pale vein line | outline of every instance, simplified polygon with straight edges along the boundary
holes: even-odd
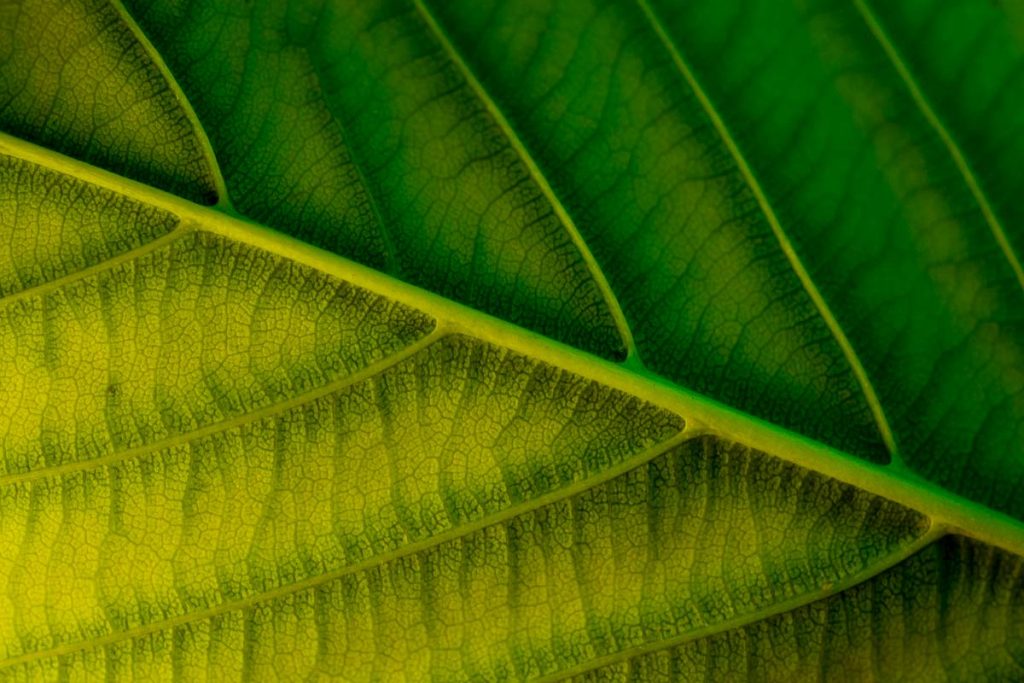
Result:
[[[47,282],[14,292],[0,298],[0,307],[6,307],[18,301],[30,298],[39,297],[73,283],[105,271],[109,271],[126,262],[139,259],[147,254],[154,252],[180,239],[190,232],[191,228],[180,224],[176,227],[157,238],[126,251],[117,254],[92,265]]]
[[[647,20],[697,98],[733,158],[768,222],[792,268],[840,347],[860,386],[884,443],[890,454],[892,467],[902,467],[902,460],[898,451],[893,432],[868,374],[851,343],[806,269],[781,225],[760,183],[718,111],[690,68],[676,44],[667,33],[647,0],[636,0]]]
[[[1024,556],[1024,522],[901,469],[876,464],[768,422],[669,381],[641,367],[631,368],[583,351],[468,306],[254,222],[194,202],[0,131],[0,152],[70,176],[178,215],[185,223],[202,226],[203,230],[318,270],[433,316],[452,330],[546,362],[590,380],[596,381],[686,418],[689,432],[698,424],[703,431],[772,455],[785,461],[909,507],[981,541]]]
[[[6,668],[89,649],[107,646],[124,640],[136,638],[235,611],[243,610],[259,603],[270,601],[320,586],[348,575],[356,574],[429,549],[473,533],[484,528],[504,523],[514,518],[573,496],[603,484],[647,463],[698,434],[685,427],[675,435],[650,448],[628,457],[618,464],[590,477],[582,479],[555,491],[510,507],[470,523],[457,526],[443,532],[329,572],[260,592],[244,598],[226,602],[210,607],[98,637],[65,643],[51,648],[25,653],[0,662],[0,668]]]
[[[240,426],[278,415],[373,377],[421,351],[449,333],[448,329],[438,326],[428,334],[398,351],[359,370],[309,391],[244,414],[136,447],[94,458],[38,468],[27,471],[0,475],[0,486],[6,486],[93,469],[141,457],[150,453],[167,449]]]
[[[189,100],[160,54],[128,11],[124,6],[122,0],[109,0],[133,35],[146,52],[153,66],[157,68],[190,124],[209,167],[218,199],[216,206],[222,209],[231,210],[231,204],[225,181],[210,140]]]
[[[928,531],[858,572],[848,575],[828,588],[805,593],[752,612],[727,619],[712,625],[688,631],[672,637],[646,643],[593,659],[574,667],[536,679],[536,683],[553,683],[655,652],[670,649],[689,642],[744,627],[834,596],[872,579],[887,570],[906,560],[946,535],[946,530],[939,526],[932,526]]]
[[[378,228],[377,234],[381,237],[385,260],[385,269],[391,274],[398,277],[402,274],[402,269],[395,240],[382,212],[377,197],[380,191],[370,184],[369,178],[363,168],[364,161],[351,143],[347,127],[340,115],[335,115],[333,118],[352,167],[363,190],[370,209],[376,221]],[[310,56],[319,81],[323,83],[316,61]]]
[[[1013,271],[1021,287],[1024,288],[1024,270],[1005,232],[975,174],[956,141],[930,104],[912,73],[878,19],[864,0],[854,0],[854,4],[872,33],[884,51],[909,91],[913,100],[928,122],[940,137],[980,208],[989,228]]]
[[[553,189],[531,154],[501,109],[489,94],[452,42],[445,31],[422,0],[412,0],[419,13],[448,56],[458,69],[515,150],[575,245],[604,299],[627,351],[626,363],[638,363],[639,359],[633,335],[622,308],[604,273],[569,213]]]

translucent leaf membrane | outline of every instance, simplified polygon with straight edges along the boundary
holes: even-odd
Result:
[[[105,0],[71,0],[64,2],[25,0],[0,6],[0,129],[72,156],[205,204],[218,201],[209,159],[205,157],[197,131],[161,71],[112,3]]]
[[[4,230],[0,243],[0,297],[8,297],[28,289],[37,288],[102,264],[109,259],[130,257],[132,252],[165,236],[177,226],[178,221],[173,215],[72,178],[8,156],[0,155],[0,224]]]
[[[684,416],[537,358],[439,327],[424,312],[275,253],[272,240],[259,247],[204,230],[191,219],[159,237],[43,283],[0,300],[3,371],[5,471],[0,486],[0,665],[13,677],[105,676],[191,680],[204,674],[256,678],[313,674],[456,679],[544,676],[645,644],[759,615],[873,574],[930,541],[929,523],[921,514],[774,458],[712,437],[687,437]],[[37,231],[35,242],[60,244],[66,233],[58,221],[37,221],[34,212],[15,215],[20,231]],[[89,220],[108,210],[141,215],[131,199],[81,184],[110,200],[76,207]],[[36,173],[16,174],[32,192]]]
[[[680,431],[681,420],[627,396],[522,357],[457,338],[443,341],[372,378],[270,414],[244,416],[209,433],[100,462],[68,474],[35,470],[31,483],[14,483],[5,489],[1,527],[8,543],[25,551],[11,557],[6,576],[13,591],[6,630],[24,642],[56,644],[74,637],[140,627],[162,619],[209,609],[278,588],[405,552],[407,546],[454,533],[564,488],[578,486]],[[65,595],[64,579],[82,588]]]
[[[248,216],[477,308],[606,357],[623,358],[626,352],[606,301],[566,225],[509,139],[515,134],[503,129],[482,103],[412,4],[397,0],[343,4],[255,2],[243,9],[217,2],[190,7],[148,3],[128,3],[175,70],[210,133],[236,207]]]
[[[601,667],[571,680],[604,683],[635,681],[738,680],[757,682],[784,682],[809,680],[878,681],[1013,681],[1024,676],[1024,609],[1020,597],[1024,587],[1022,558],[962,537],[949,537],[875,578],[841,594],[756,623],[672,648]]]
[[[156,50],[115,3],[26,1],[0,8],[0,145],[0,199],[0,679],[427,679],[431,680],[876,679],[1016,680],[1022,667],[1021,558],[978,541],[942,536],[949,528],[1021,549],[1020,525],[954,493],[1013,514],[1019,513],[1022,295],[1007,174],[1014,156],[1013,84],[1024,22],[1008,3],[908,1],[890,9],[861,0],[594,3],[264,0],[242,3],[129,3]],[[284,238],[253,219],[395,275],[391,278]],[[953,73],[967,59],[978,75],[967,80]],[[113,177],[51,150],[121,173]],[[212,167],[207,132],[226,180]]]
[[[5,490],[3,521],[14,554],[3,564],[11,618],[3,628],[16,677],[89,676],[105,671],[117,678],[301,678],[316,674],[364,681],[403,675],[418,680],[533,679],[660,640],[705,632],[736,619],[753,620],[777,603],[819,593],[908,553],[928,525],[914,512],[759,453],[708,438],[688,442],[604,481],[599,473],[631,450],[607,451],[606,463],[595,465],[587,449],[626,428],[656,434],[657,414],[588,425],[574,410],[536,403],[550,418],[584,430],[560,459],[524,465],[514,414],[460,452],[469,462],[452,462],[456,450],[434,450],[418,431],[388,432],[382,406],[451,401],[426,429],[443,431],[460,410],[493,409],[531,393],[449,394],[427,386],[405,398],[387,394],[393,374],[331,400],[340,406],[366,392],[366,409],[314,424],[309,408],[199,445],[89,472],[32,483],[30,491]],[[457,353],[480,353],[461,342],[392,372],[419,377],[426,364],[438,388],[460,364]],[[575,468],[580,475],[560,478],[555,472]],[[454,481],[461,498],[446,494]],[[451,448],[456,437],[438,435]]]
[[[885,444],[848,361],[782,249],[763,209],[719,132],[637,3],[524,1],[511,3],[470,1],[427,3],[488,92],[498,102],[566,201],[624,309],[645,365],[682,385],[842,449],[883,463],[888,460]]]
[[[6,161],[10,181],[3,186],[0,210],[16,246],[33,245],[33,251],[9,251],[17,257],[0,263],[13,294],[0,301],[0,434],[3,444],[2,471],[13,474],[105,457],[178,440],[189,434],[321,389],[389,356],[427,334],[434,324],[426,315],[279,256],[184,227],[166,232],[177,220],[124,198],[22,162]],[[17,291],[17,285],[32,284],[36,287]],[[33,252],[42,258],[25,261]]]

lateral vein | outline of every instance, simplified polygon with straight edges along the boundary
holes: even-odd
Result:
[[[633,334],[620,303],[603,271],[572,218],[523,141],[495,101],[484,87],[466,61],[461,55],[423,0],[412,0],[419,13],[449,58],[453,62],[525,165],[531,177],[551,207],[579,252],[607,306],[627,351],[626,363],[638,363],[638,354]]]
[[[722,621],[710,626],[691,630],[672,637],[654,641],[589,660],[583,664],[537,679],[535,683],[554,683],[637,657],[672,648],[686,643],[750,625],[836,595],[866,582],[906,560],[946,535],[946,531],[939,525],[933,525],[929,530],[860,571],[845,577],[827,588],[816,591],[810,591],[755,611]]]
[[[29,652],[0,661],[0,668],[7,668],[31,662],[112,644],[231,612],[245,609],[257,604],[290,595],[415,554],[488,527],[497,525],[521,515],[552,504],[593,488],[641,466],[700,433],[684,426],[677,434],[593,476],[579,480],[560,489],[515,505],[470,523],[461,525],[390,551],[338,569],[210,607],[98,637],[65,643],[51,648]]]
[[[109,0],[118,13],[122,20],[145,51],[151,62],[160,73],[171,92],[181,107],[186,118],[190,123],[209,168],[217,195],[217,207],[230,211],[232,207],[225,180],[211,142],[205,129],[180,85],[163,58],[124,5],[122,0]]]
[[[191,231],[191,227],[180,223],[166,233],[152,240],[103,260],[90,266],[55,279],[0,297],[0,306],[5,307],[22,300],[41,296],[71,284],[102,272],[111,270],[124,263],[138,259],[145,255],[156,251],[180,239]]]
[[[636,0],[646,19],[698,100],[735,162],[742,176],[754,195],[786,258],[836,341],[855,376],[878,428],[879,432],[891,458],[891,466],[903,467],[893,431],[869,376],[852,344],[805,267],[782,226],[768,198],[756,176],[726,124],[675,43],[665,30],[660,20],[647,0]]]
[[[332,112],[332,116],[353,170],[365,195],[368,205],[377,225],[377,232],[381,239],[387,271],[397,277],[401,276],[402,268],[395,237],[386,221],[379,204],[377,196],[380,192],[370,184],[370,180],[364,167],[366,163],[360,156],[351,141],[348,125],[340,116]],[[317,79],[322,85],[325,81],[320,66],[319,60],[310,55],[310,61]],[[321,8],[321,15],[326,8],[324,4]]]
[[[980,209],[989,228],[1015,275],[1021,287],[1024,288],[1024,269],[1009,240],[1002,224],[998,218],[968,161],[953,136],[937,114],[893,42],[879,20],[865,0],[854,0],[854,4],[873,35],[880,45],[907,88],[913,100],[929,124],[937,133],[953,160]]]
[[[0,476],[0,486],[6,486],[88,470],[144,456],[150,453],[176,446],[239,426],[277,415],[373,377],[417,353],[447,335],[449,331],[444,326],[436,326],[432,332],[398,351],[349,375],[334,380],[314,389],[250,412],[136,447],[98,457],[8,474]]]

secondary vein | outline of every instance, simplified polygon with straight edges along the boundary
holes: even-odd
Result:
[[[1010,243],[1005,230],[991,205],[974,172],[955,139],[934,110],[917,81],[882,25],[865,0],[854,0],[854,4],[873,35],[880,45],[907,88],[913,100],[925,118],[941,139],[977,203],[992,234],[1014,273],[1021,287],[1024,288],[1024,268]]]
[[[849,575],[826,589],[808,592],[755,611],[722,621],[710,626],[685,632],[672,637],[647,643],[590,660],[578,666],[537,679],[537,683],[553,683],[648,654],[673,648],[685,643],[744,627],[836,595],[863,583],[904,561],[946,535],[946,531],[940,526],[932,526],[929,530],[858,572]]]
[[[386,357],[368,365],[353,373],[337,379],[309,391],[237,416],[123,451],[116,451],[100,457],[33,469],[27,471],[0,475],[0,487],[63,475],[113,464],[186,443],[239,426],[277,415],[373,377],[407,359],[449,334],[449,329],[437,325],[432,332]]]
[[[627,351],[626,363],[638,363],[637,350],[632,332],[621,306],[608,280],[568,211],[557,195],[541,169],[502,110],[484,87],[466,61],[461,55],[423,0],[412,0],[417,10],[449,58],[453,62],[503,133],[527,168],[530,175],[574,243],[605,301]]]
[[[180,85],[163,58],[125,7],[122,0],[110,0],[113,7],[117,10],[122,20],[145,51],[152,64],[160,73],[174,97],[178,102],[191,126],[208,165],[217,195],[217,207],[230,211],[232,207],[224,178],[210,140],[205,129]]]
[[[0,298],[0,306],[6,307],[20,300],[42,296],[49,292],[57,290],[68,285],[99,273],[111,270],[124,263],[138,259],[145,255],[156,251],[182,238],[190,231],[191,227],[180,223],[166,233],[150,241],[112,256],[82,269],[43,283],[17,291]]]
[[[678,47],[668,34],[647,0],[636,0],[642,12],[701,105],[735,162],[744,180],[751,190],[789,263],[836,341],[853,372],[873,416],[882,439],[890,455],[892,466],[902,468],[903,463],[899,453],[893,432],[872,382],[855,349],[802,262],[780,222],[758,179],[714,104],[698,80]]]
[[[332,116],[353,170],[365,195],[367,202],[375,220],[384,251],[385,267],[389,273],[397,277],[401,277],[402,269],[395,237],[386,221],[377,197],[380,191],[373,186],[365,169],[366,162],[362,159],[351,141],[347,124],[338,113],[332,112]],[[320,59],[310,53],[309,58],[318,82],[322,84],[327,82],[323,76]],[[321,16],[326,9],[326,5],[322,5],[320,10]],[[318,18],[318,23],[323,21],[322,16]]]
[[[259,592],[244,598],[224,602],[218,605],[97,637],[64,643],[50,648],[28,652],[0,661],[0,668],[7,668],[47,658],[69,654],[86,649],[104,646],[250,607],[257,604],[311,589],[342,577],[358,573],[428,549],[549,505],[600,485],[645,464],[674,447],[698,434],[684,427],[679,433],[597,474],[536,498],[528,500],[467,524],[460,525],[396,549],[335,570]]]

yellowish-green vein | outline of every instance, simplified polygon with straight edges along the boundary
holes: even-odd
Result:
[[[687,429],[674,436],[595,475],[578,480],[562,488],[512,506],[470,523],[460,525],[395,549],[331,571],[253,594],[244,598],[224,602],[214,606],[97,637],[64,643],[51,648],[29,652],[0,661],[0,669],[120,642],[217,616],[290,595],[415,554],[544,507],[598,486],[641,466],[693,436]]]
[[[140,258],[145,255],[156,251],[183,237],[188,231],[188,227],[180,224],[173,229],[157,238],[82,269],[52,280],[0,297],[0,306],[8,306],[18,301],[39,297],[75,282],[115,268],[120,265]]]
[[[669,410],[686,419],[687,431],[715,434],[909,507],[981,541],[1024,556],[1024,522],[956,494],[904,470],[877,465],[762,420],[661,378],[645,369],[624,367],[482,312],[255,223],[248,222],[6,134],[0,132],[0,151],[176,214],[185,222],[203,225],[203,229],[314,268],[434,316],[441,327],[527,355]]]
[[[978,204],[988,226],[1014,273],[1021,287],[1024,288],[1024,269],[976,176],[953,136],[940,119],[882,25],[865,0],[854,0],[854,4],[904,83],[915,103],[929,124],[936,132],[945,146],[974,198]]]
[[[559,198],[524,143],[501,109],[489,94],[426,5],[423,0],[413,0],[418,11],[450,59],[456,66],[478,98],[498,125],[527,168],[532,178],[572,240],[588,269],[607,306],[625,346],[627,354],[626,364],[638,364],[639,360],[632,332],[621,306],[604,273],[568,211]]]
[[[159,72],[184,113],[192,128],[197,141],[208,165],[217,195],[217,207],[231,211],[231,205],[225,181],[209,138],[190,102],[162,57],[120,0],[109,0],[118,12],[122,20],[145,51],[152,64]]]
[[[744,627],[780,614],[784,614],[850,589],[875,577],[909,558],[945,535],[945,530],[939,526],[932,526],[929,530],[859,571],[846,576],[841,580],[818,591],[810,591],[772,604],[746,614],[742,614],[702,628],[695,629],[667,638],[653,641],[589,660],[577,666],[537,679],[535,683],[553,683],[652,653],[673,648],[688,642],[713,636],[720,633]]]
[[[437,326],[432,332],[392,354],[353,373],[306,392],[241,415],[207,425],[194,430],[178,434],[133,448],[113,452],[100,457],[76,461],[54,466],[40,467],[27,471],[0,475],[0,486],[8,485],[65,475],[75,472],[106,466],[143,456],[156,451],[163,450],[242,425],[278,415],[373,377],[409,358],[446,335],[448,331]]]
[[[876,423],[880,434],[892,458],[891,466],[903,468],[903,463],[898,450],[893,431],[869,376],[850,341],[805,267],[783,228],[759,181],[720,114],[696,77],[674,40],[670,37],[647,0],[637,0],[642,12],[701,105],[735,162],[740,172],[755,198],[793,270],[841,349],[859,384]]]

